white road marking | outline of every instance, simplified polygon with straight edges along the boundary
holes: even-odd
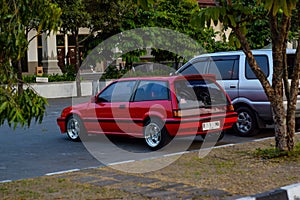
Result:
[[[112,163],[107,164],[107,166],[117,165],[122,164],[133,162],[137,161],[135,160],[126,160],[128,161],[124,161]]]
[[[12,180],[4,180],[0,181],[0,183],[5,183],[12,182]]]
[[[44,174],[47,176],[55,175],[67,173],[71,172],[80,171],[80,169],[69,169],[71,170],[67,170],[55,172]]]
[[[171,156],[182,155],[190,152],[188,151],[182,151],[184,152],[179,152],[167,154],[163,155],[163,157],[169,157]]]

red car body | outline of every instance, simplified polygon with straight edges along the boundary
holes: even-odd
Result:
[[[231,128],[233,124],[237,122],[237,115],[227,94],[215,80],[215,75],[192,75],[188,76],[153,77],[129,78],[122,78],[111,83],[88,102],[68,107],[64,109],[57,121],[62,133],[67,132],[69,137],[73,140],[78,140],[81,133],[86,132],[93,134],[108,134],[127,135],[137,137],[146,138],[146,142],[150,148],[155,149],[160,148],[170,141],[168,139],[178,135],[196,135],[200,134],[205,135],[211,132],[221,131]]]

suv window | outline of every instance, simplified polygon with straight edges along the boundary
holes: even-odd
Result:
[[[228,103],[225,95],[221,89],[213,82],[208,80],[193,80],[187,81],[185,80],[175,81],[175,89],[176,95],[178,102],[180,108],[188,108],[205,107],[209,107],[217,105],[223,105]]]
[[[294,63],[295,57],[297,55],[293,54],[287,54],[287,58],[288,72],[288,78],[291,79],[294,73],[293,72]]]
[[[200,58],[194,61],[189,65],[183,69],[183,70],[179,73],[183,75],[200,74],[206,74],[205,71],[206,73],[206,68],[208,64],[209,60],[208,57],[202,57],[204,58]]]
[[[133,89],[136,83],[136,81],[121,81],[112,84],[106,88],[103,92],[99,94],[98,99],[101,102],[127,102],[129,101],[132,94]]]
[[[159,100],[168,100],[169,98],[169,92],[168,85],[166,81],[154,81],[148,80],[146,81],[142,81],[140,82],[135,94],[134,101],[140,101]]]
[[[269,75],[269,66],[268,57],[265,55],[255,55],[254,58],[255,58],[258,65],[259,65],[266,76],[267,78]],[[246,66],[245,75],[247,79],[257,79],[257,78],[251,69],[249,64],[246,60]]]
[[[216,79],[218,80],[222,79],[223,80],[237,80],[238,78],[238,72],[239,60],[239,56],[224,56],[220,57],[216,56],[217,57],[212,57],[212,59],[208,68],[208,73],[210,74],[214,74],[216,75]]]
[[[239,65],[239,56],[215,56],[213,57],[202,57],[198,59],[184,69],[180,72],[182,75],[199,74],[215,74],[217,80],[236,80],[238,79]]]

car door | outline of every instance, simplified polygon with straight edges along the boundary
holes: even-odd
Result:
[[[238,55],[235,55],[231,56],[212,56],[209,65],[207,73],[210,74],[215,74],[218,82],[225,90],[228,94],[232,100],[238,98],[239,92],[239,57]]]
[[[116,82],[110,85],[102,92],[98,95],[95,106],[95,110],[97,121],[101,130],[100,132],[115,134],[120,134],[128,132],[127,128],[130,124],[129,101],[132,95],[136,82],[137,81],[131,80],[129,81],[122,81]]]
[[[167,81],[153,80],[142,80],[139,84],[135,93],[133,100],[130,104],[130,111],[132,119],[135,123],[135,125],[130,127],[132,132],[137,134],[138,136],[142,136],[143,132],[142,130],[145,117],[149,116],[154,117],[158,117],[163,120],[167,119],[167,115],[171,115],[172,110],[170,98],[169,86]]]

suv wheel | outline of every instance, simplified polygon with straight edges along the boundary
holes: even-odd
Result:
[[[238,114],[238,121],[235,123],[233,127],[235,131],[238,135],[246,137],[255,135],[257,134],[259,130],[257,124],[254,113],[253,114],[252,110],[246,107],[240,107],[236,109],[236,111]]]
[[[148,146],[151,150],[157,150],[168,144],[170,142],[171,138],[167,132],[167,131],[161,120],[156,119],[152,119],[146,122],[144,129],[144,135],[145,141]]]

